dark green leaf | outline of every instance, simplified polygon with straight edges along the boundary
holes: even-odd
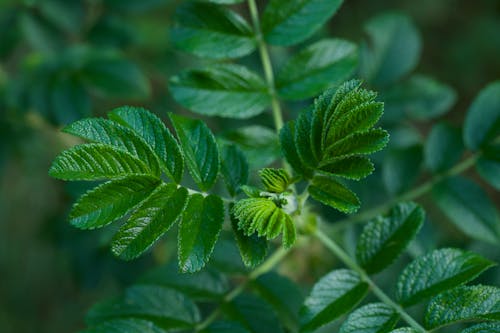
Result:
[[[127,260],[133,259],[139,256],[143,253],[177,221],[183,211],[186,204],[188,194],[186,189],[182,187],[178,188],[173,183],[167,184],[163,183],[142,203],[129,219],[118,231],[113,238],[112,245],[112,251],[115,255]]]
[[[308,109],[302,112],[301,112],[295,122],[294,133],[295,147],[298,155],[302,164],[310,168],[316,168],[319,162],[320,156],[317,155],[315,147],[316,143],[311,139],[313,139],[311,135],[313,124],[313,109]]]
[[[388,152],[382,164],[382,178],[387,191],[392,195],[399,194],[410,188],[419,176],[422,162],[422,147],[419,145],[415,145],[406,148],[394,149]]]
[[[458,322],[465,321],[479,321],[491,319],[500,320],[500,288],[492,286],[475,285],[477,286],[464,286],[456,288],[441,294],[433,298],[427,307],[424,320],[425,328],[432,329]]]
[[[265,258],[267,254],[268,250],[268,245],[267,241],[265,237],[259,237],[256,233],[249,236],[246,236],[243,231],[239,229],[238,224],[238,220],[231,213],[231,220],[232,228],[235,234],[236,241],[238,246],[243,263],[248,267],[255,267],[261,263]]]
[[[295,145],[295,121],[288,121],[282,128],[280,132],[280,138],[281,148],[284,155],[287,161],[294,170],[297,173],[308,178],[311,178],[313,174],[313,170],[309,167],[303,164],[298,154],[297,149]]]
[[[173,180],[178,184],[181,180],[183,175],[184,165],[184,161],[180,147],[177,141],[166,127],[164,123],[154,114],[142,108],[126,106],[115,109],[109,114],[109,118],[123,125],[131,128],[151,146],[158,157],[163,171]]]
[[[171,78],[170,83],[170,91],[177,102],[194,112],[210,116],[217,116],[242,119],[255,116],[263,112],[270,104],[270,99],[265,82],[256,74],[252,72],[245,67],[239,65],[229,64],[219,64],[203,69],[196,69],[184,72],[177,76]]]
[[[488,323],[483,323],[472,326],[462,331],[461,333],[500,333],[500,322],[486,322]]]
[[[498,244],[500,237],[500,219],[494,205],[482,188],[478,185],[467,179],[459,177],[455,177],[442,182],[433,188],[433,196],[436,203],[455,226],[467,235],[473,238],[494,244]]]
[[[252,29],[241,16],[223,6],[192,2],[187,2],[179,6],[176,12],[176,23],[171,32],[172,39],[176,47],[184,51],[189,52],[202,57],[213,58],[234,58],[242,56],[252,52],[256,46],[256,40],[254,39]]]
[[[357,333],[361,332],[366,333],[382,333],[387,332],[395,326],[400,316],[389,306],[383,303],[370,303],[354,311],[349,315],[340,328],[339,333]]]
[[[167,332],[157,326],[153,323],[147,320],[139,319],[127,318],[129,319],[115,319],[104,322],[98,325],[80,332],[81,333],[125,333],[123,332],[132,333],[164,333]]]
[[[112,299],[96,304],[91,308],[86,317],[87,324],[92,325],[96,325],[112,319],[127,318],[147,319],[160,327],[164,329],[179,328],[189,328],[199,321],[200,317],[197,307],[191,300],[181,293],[174,290],[158,286],[138,286],[129,287],[125,292],[123,296]]]
[[[300,332],[310,332],[334,320],[354,307],[359,302],[363,299],[368,290],[368,284],[362,281],[356,272],[345,269],[340,269],[332,272],[320,279],[314,286],[309,296],[305,301],[300,313],[301,328]]]
[[[230,321],[216,321],[207,328],[201,331],[201,333],[251,333],[250,331],[245,328],[240,324],[236,322]]]
[[[240,186],[245,185],[248,180],[248,174],[249,172],[247,159],[238,147],[234,145],[223,145],[221,153],[221,172],[224,178],[225,183],[229,193],[232,197],[236,196],[240,191]]]
[[[311,45],[301,51],[290,59],[280,70],[277,77],[278,92],[283,98],[292,100],[303,99],[317,95],[329,87],[338,85],[351,76],[355,71],[357,64],[357,48],[355,44],[344,40],[336,39],[325,39]]]
[[[192,273],[200,270],[208,261],[221,231],[225,216],[224,205],[222,199],[215,195],[209,195],[205,198],[200,194],[194,194],[189,197],[188,203],[183,213],[179,231],[178,252],[180,269],[184,272]]]
[[[456,249],[447,248],[436,250],[426,255],[415,260],[405,268],[398,279],[396,297],[397,301],[405,305],[411,305],[420,302],[426,298],[471,281],[484,271],[493,266],[492,262],[476,254]]]
[[[309,186],[308,191],[312,198],[324,204],[332,207],[344,213],[354,213],[360,206],[360,202],[356,194],[347,188],[347,187],[330,177],[315,176],[312,181],[312,185]]]
[[[216,181],[219,170],[219,155],[216,141],[210,129],[200,120],[195,120],[169,113],[169,115],[178,136],[186,161],[188,168],[194,180],[200,189],[205,191],[211,188]]]
[[[214,3],[221,4],[235,4],[243,2],[245,0],[202,0],[202,1]]]
[[[71,224],[81,229],[92,229],[102,227],[124,216],[142,201],[149,196],[158,185],[160,181],[154,177],[146,176],[130,176],[125,178],[107,182],[87,192],[76,202],[71,211],[69,217]]]
[[[421,207],[411,202],[397,204],[386,217],[379,216],[366,225],[359,239],[356,249],[356,258],[360,265],[364,268],[367,273],[371,274],[379,272],[392,263],[404,250],[419,231],[425,219],[425,213]]]
[[[425,164],[432,172],[442,172],[452,167],[460,158],[463,152],[463,145],[460,130],[453,127],[445,123],[439,123],[434,125],[427,139],[424,149]]]
[[[332,159],[321,163],[320,170],[333,175],[343,177],[349,179],[359,180],[368,176],[374,171],[374,167],[371,161],[367,157],[361,156],[346,156]]]
[[[388,333],[421,333],[421,332],[409,327],[403,327],[391,331]]]
[[[417,64],[421,53],[421,41],[419,32],[413,24],[409,17],[399,13],[385,13],[372,19],[366,24],[364,29],[369,39],[361,44],[360,65],[360,72],[363,77],[376,86],[386,86],[394,83],[413,70]]]
[[[476,169],[479,174],[485,181],[499,191],[500,191],[500,161],[481,157],[478,161],[476,165]]]
[[[360,131],[350,134],[330,145],[326,149],[324,159],[334,158],[339,156],[357,154],[371,154],[384,148],[389,140],[389,136],[386,130],[376,128],[378,129],[373,129],[364,131]]]
[[[472,150],[477,150],[488,143],[488,141],[493,140],[500,135],[500,81],[495,81],[484,88],[472,103],[467,113],[464,126],[464,141],[467,147]]]
[[[320,28],[338,9],[342,3],[342,0],[271,0],[266,7],[262,19],[262,28],[266,41],[274,45],[292,45],[300,42],[308,38]]]
[[[55,178],[66,180],[100,180],[108,178],[120,178],[131,175],[143,175],[150,174],[150,169],[139,159],[124,151],[102,144],[85,144],[76,146],[64,151],[55,158],[49,170],[49,175]]]

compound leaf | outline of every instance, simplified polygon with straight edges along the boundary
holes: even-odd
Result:
[[[340,269],[332,272],[323,277],[315,284],[310,294],[306,299],[300,313],[301,328],[300,332],[310,332],[332,321],[347,312],[363,299],[368,289],[368,284],[362,281],[357,273],[353,271],[345,269]]]
[[[339,182],[330,177],[318,176],[314,176],[312,183],[309,187],[308,190],[312,198],[322,203],[345,213],[351,213],[356,211],[360,206],[360,202],[356,194]]]
[[[387,332],[395,326],[400,316],[395,312],[393,308],[383,303],[371,303],[358,308],[349,315],[340,328],[339,333],[357,333],[361,332],[366,333],[382,333]]]
[[[436,250],[421,257],[415,260],[405,268],[399,277],[397,284],[396,300],[404,305],[411,305],[419,302],[428,297],[436,295],[444,291],[458,286],[472,280],[484,271],[494,265],[492,262],[476,254],[458,249],[447,248]]]
[[[205,198],[200,194],[194,194],[189,197],[188,202],[181,219],[179,231],[179,248],[178,252],[180,269],[184,272],[192,273],[200,270],[208,261],[216,243],[224,221],[224,205],[222,199],[215,195],[209,195]]]
[[[177,188],[175,184],[170,183],[168,184],[162,183],[138,208],[129,219],[118,231],[113,238],[112,245],[112,251],[115,255],[127,260],[133,259],[139,256],[143,253],[177,221],[184,209],[187,200],[188,194],[186,189],[182,187]]]
[[[204,115],[243,119],[255,116],[263,112],[270,104],[270,97],[265,83],[258,75],[244,67],[239,65],[229,64],[218,64],[207,68],[190,70],[171,78],[170,83],[170,90],[175,100],[185,107],[194,112]]]
[[[397,204],[389,213],[387,217],[380,216],[369,222],[365,227],[359,239],[356,249],[356,258],[360,265],[364,268],[367,273],[371,274],[379,272],[392,263],[404,250],[420,229],[425,219],[425,214],[422,208],[414,203],[410,202]]]

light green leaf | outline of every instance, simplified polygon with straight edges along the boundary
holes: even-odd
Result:
[[[351,309],[363,299],[368,290],[368,284],[362,281],[357,273],[353,271],[345,269],[340,269],[332,272],[321,278],[314,286],[310,294],[305,301],[300,313],[301,328],[300,332],[311,332],[320,327],[334,320]]]
[[[295,145],[295,121],[288,121],[282,128],[280,132],[280,139],[281,147],[283,154],[290,165],[294,170],[296,172],[304,177],[311,178],[313,174],[313,170],[308,166],[303,164],[300,158]]]
[[[341,39],[324,39],[309,46],[292,57],[280,70],[277,76],[277,82],[278,92],[283,98],[293,100],[303,99],[317,95],[329,87],[338,85],[351,76],[355,71],[357,64],[357,48],[355,44]]]
[[[360,63],[360,68],[361,76],[374,85],[380,87],[389,85],[396,82],[415,68],[419,60],[421,49],[421,39],[418,31],[409,17],[399,13],[384,13],[372,19],[365,25],[364,29],[369,39],[361,44]]]
[[[318,30],[338,9],[342,3],[342,0],[271,0],[266,7],[262,19],[262,28],[266,41],[271,44],[284,46],[296,44],[308,38]]]
[[[495,160],[487,158],[481,157],[477,162],[476,169],[480,176],[489,184],[499,191],[500,191],[500,160]]]
[[[219,170],[219,155],[216,141],[210,129],[200,120],[195,120],[170,113],[169,116],[174,126],[186,159],[186,163],[191,174],[198,187],[203,191],[209,190],[215,184]]]
[[[262,182],[267,191],[277,193],[281,193],[286,191],[288,187],[291,183],[291,178],[285,169],[264,168],[264,169],[259,170],[259,175]]]
[[[225,216],[224,205],[222,199],[215,195],[209,195],[205,198],[200,194],[194,194],[189,197],[188,203],[183,213],[179,230],[178,254],[179,258],[179,266],[182,271],[192,273],[198,271],[205,266],[209,259],[221,231]]]
[[[364,268],[367,273],[371,274],[379,272],[392,263],[404,250],[419,231],[425,219],[425,214],[422,208],[414,203],[410,202],[397,204],[389,213],[386,217],[379,216],[367,224],[363,230],[356,247],[356,258],[360,265]]]
[[[487,322],[485,323],[481,323],[470,327],[462,331],[461,333],[500,333],[500,322]]]
[[[496,320],[500,320],[500,288],[492,286],[475,285],[477,286],[464,286],[456,288],[441,294],[433,298],[427,307],[424,320],[425,328],[432,329],[458,322],[475,320],[473,321],[479,321],[491,319]]]
[[[133,259],[139,256],[143,253],[166,232],[178,219],[183,211],[186,204],[188,194],[186,189],[182,187],[178,188],[173,183],[167,184],[163,183],[150,195],[132,215],[129,219],[118,231],[113,238],[112,245],[112,251],[115,255],[127,260]]]
[[[81,229],[92,229],[102,227],[124,216],[142,201],[150,195],[159,184],[159,180],[153,177],[147,176],[131,176],[124,178],[107,182],[89,191],[79,198],[73,207],[69,215],[70,223],[75,226]]]
[[[500,81],[495,81],[482,89],[469,108],[466,117],[464,125],[464,141],[467,147],[472,150],[477,150],[486,145],[487,145],[490,140],[493,140],[500,135]]]
[[[177,102],[194,112],[204,115],[243,119],[249,118],[257,115],[263,112],[270,104],[270,99],[265,82],[256,74],[245,67],[233,64],[219,64],[203,69],[196,69],[184,72],[170,79],[170,91]]]
[[[460,130],[453,127],[446,123],[439,123],[434,125],[427,139],[424,149],[424,157],[426,166],[433,172],[441,172],[450,168],[459,160],[463,152],[463,145]]]
[[[308,188],[309,193],[312,198],[324,204],[332,207],[344,213],[354,213],[360,206],[360,202],[356,194],[347,188],[347,187],[330,177],[318,176],[314,176],[312,183]]]
[[[108,116],[112,120],[117,122],[124,126],[130,127],[151,146],[158,157],[163,171],[173,180],[179,184],[183,175],[184,165],[184,161],[180,147],[177,141],[166,127],[164,123],[154,114],[142,108],[129,106],[125,106],[113,110]]]
[[[81,333],[121,333],[125,332],[130,333],[165,333],[167,332],[155,325],[151,322],[143,319],[137,319],[129,318],[127,319],[115,319],[104,322],[98,325],[80,332]]]
[[[372,162],[367,157],[361,156],[344,156],[324,161],[320,166],[320,170],[333,175],[350,179],[359,180],[366,177],[371,174],[374,170],[374,166]]]
[[[100,118],[87,118],[75,122],[65,127],[63,132],[80,137],[91,142],[106,144],[127,152],[145,163],[150,169],[152,174],[156,175],[160,174],[159,162],[151,147],[140,137],[132,130],[113,121]]]
[[[128,288],[122,296],[98,303],[91,308],[86,317],[87,324],[92,325],[96,325],[113,319],[124,318],[130,318],[145,319],[164,329],[181,328],[190,328],[200,320],[200,315],[196,306],[191,300],[181,293],[174,290],[158,286],[144,286],[138,285]]]
[[[237,146],[233,145],[223,145],[221,153],[221,173],[223,176],[229,194],[233,197],[237,195],[240,191],[240,186],[247,184],[249,171],[247,160],[245,156]]]
[[[256,46],[256,42],[251,28],[243,18],[236,13],[222,6],[203,3],[188,2],[180,5],[177,9],[175,19],[176,23],[171,31],[172,40],[175,46],[184,51],[189,52],[201,57],[213,58],[217,59],[222,58],[233,58],[240,57],[252,52]]]
[[[389,306],[383,303],[371,303],[357,309],[350,314],[349,315],[340,328],[339,333],[382,333],[387,332],[395,326],[400,316]]]
[[[454,177],[440,183],[435,186],[432,193],[434,198],[434,202],[440,207],[442,211],[456,227],[470,237],[498,245],[500,237],[500,218],[494,205],[484,191],[480,186],[465,178],[459,177]]]
[[[399,194],[410,188],[414,183],[420,174],[422,161],[422,147],[419,145],[415,145],[409,147],[390,150],[386,155],[382,163],[382,178],[387,191],[392,195]]]
[[[243,262],[246,266],[251,268],[255,267],[261,263],[265,258],[267,254],[268,250],[268,245],[267,241],[265,237],[260,237],[255,233],[249,236],[244,234],[243,230],[239,229],[238,224],[238,220],[234,216],[234,214],[230,214],[232,228],[235,234],[236,242]],[[234,209],[231,207],[230,212]]]
[[[411,305],[419,302],[428,297],[433,296],[447,290],[468,282],[474,279],[484,271],[494,265],[494,263],[476,254],[457,249],[448,248],[436,250],[421,257],[419,257],[406,267],[398,278],[396,297],[397,301],[405,305]]]
[[[133,175],[143,175],[150,174],[150,169],[139,159],[124,151],[102,144],[85,144],[72,147],[64,151],[54,159],[49,170],[49,175],[55,178],[65,180],[100,180],[109,178],[113,179]]]

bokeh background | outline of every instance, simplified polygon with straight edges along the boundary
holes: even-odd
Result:
[[[66,218],[71,203],[90,184],[67,184],[48,178],[47,171],[51,161],[60,150],[75,143],[73,139],[58,132],[63,125],[85,116],[98,116],[117,106],[128,104],[146,106],[164,119],[167,111],[180,110],[169,94],[167,80],[181,68],[197,62],[195,58],[174,50],[169,40],[169,26],[178,1],[166,0],[0,0],[0,333],[42,332],[73,332],[84,327],[83,319],[86,309],[93,303],[122,289],[148,267],[168,259],[168,251],[160,247],[151,255],[130,263],[124,263],[112,257],[107,247],[110,231],[81,232],[68,225]],[[346,0],[341,9],[320,34],[340,37],[359,42],[364,38],[363,26],[370,18],[387,11],[403,12],[412,18],[421,35],[423,48],[417,72],[428,74],[452,87],[458,95],[452,110],[444,118],[452,123],[460,124],[471,101],[482,87],[500,77],[500,0],[379,0],[375,1]],[[287,51],[277,48],[272,50],[274,60],[278,63]],[[212,120],[210,125],[217,131],[223,123]],[[490,189],[490,194],[498,206],[498,195]],[[238,6],[238,10],[246,16],[246,6]]]

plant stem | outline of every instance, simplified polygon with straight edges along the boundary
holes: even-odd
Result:
[[[365,222],[378,215],[382,214],[388,210],[398,202],[403,201],[408,201],[413,200],[427,193],[438,183],[445,179],[462,173],[475,165],[476,161],[480,157],[480,152],[472,155],[466,159],[456,164],[455,166],[444,172],[435,176],[424,183],[382,204],[347,218],[337,221],[329,228],[332,232],[341,230],[352,224]]]
[[[362,280],[369,284],[370,287],[374,294],[383,302],[394,309],[401,317],[405,321],[413,328],[420,332],[428,332],[417,322],[398,304],[393,301],[390,297],[386,295],[384,291],[377,286],[360,266],[337,244],[324,233],[321,230],[317,229],[315,236],[333,253],[348,267],[359,274]]]
[[[267,46],[263,38],[259,19],[257,6],[255,0],[248,0],[251,18],[253,23],[260,56],[265,76],[266,81],[271,97],[271,103],[274,120],[275,128],[278,134],[280,130],[283,125],[283,118],[281,109],[279,101],[276,92],[274,77],[272,66]]]
[[[231,301],[243,292],[253,280],[257,279],[260,276],[270,271],[287,255],[288,251],[281,247],[280,247],[266,260],[258,267],[249,274],[245,281],[227,293],[223,298],[219,306],[207,317],[200,323],[195,327],[195,331],[198,332],[206,328],[217,319],[220,314],[222,310],[222,305]]]

